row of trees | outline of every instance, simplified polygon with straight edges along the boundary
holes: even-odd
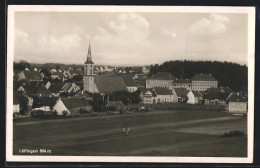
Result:
[[[215,79],[219,81],[219,86],[226,86],[231,87],[234,91],[247,90],[248,74],[248,67],[245,65],[241,65],[234,63],[213,61],[215,62],[209,61],[169,61],[165,62],[161,65],[156,64],[151,66],[151,70],[150,71],[149,76],[153,75],[159,72],[168,72],[172,73],[175,77],[180,78],[191,78],[197,73],[204,73],[211,74],[213,75]]]

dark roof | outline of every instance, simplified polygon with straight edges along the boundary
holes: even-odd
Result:
[[[191,80],[189,79],[176,79],[176,80],[172,82],[174,83],[191,83]]]
[[[132,76],[128,75],[123,75],[119,77],[123,77],[122,78],[124,81],[127,87],[128,86],[137,86],[135,82],[132,78]]]
[[[59,83],[61,84],[52,84],[49,89],[52,93],[59,93],[65,84],[63,83]]]
[[[94,79],[94,81],[100,93],[111,93],[117,91],[123,91],[121,90],[127,91],[127,87],[124,81],[121,77],[111,76],[95,76]]]
[[[87,64],[94,64],[92,60],[88,60],[84,63]]]
[[[120,101],[108,101],[108,104],[113,107],[114,107],[118,110],[126,110],[126,108],[124,104]]]
[[[27,70],[23,71],[24,74],[26,79],[31,80],[41,80],[42,79],[42,75],[41,77],[40,72],[36,71],[28,71]]]
[[[44,96],[50,97],[48,96],[52,95],[52,92],[47,89],[43,86],[39,87],[41,88],[38,88],[36,93],[39,97],[39,95]]]
[[[210,74],[204,74],[200,73],[202,74],[196,73],[198,74],[195,74],[191,80],[194,81],[218,81]]]
[[[37,107],[48,106],[53,107],[56,103],[59,98],[60,97],[38,97],[37,102],[37,106],[36,104]],[[35,100],[34,103],[36,103]]]
[[[227,93],[231,93],[232,91],[232,89],[228,87],[223,87],[221,88],[209,88],[204,92],[209,93],[220,93],[218,92]]]
[[[82,90],[78,92],[73,96],[78,97],[79,97],[90,98],[88,99],[92,98],[92,97],[88,95],[85,91]]]
[[[137,74],[139,80],[140,79],[146,79],[148,75],[144,74]]]
[[[154,87],[154,90],[157,95],[172,95],[173,94],[171,90],[166,87]]]
[[[204,99],[208,99],[213,100],[217,99],[222,100],[226,100],[230,94],[230,93],[216,92],[214,93],[212,92],[204,95]]]
[[[61,100],[67,108],[69,110],[76,109],[74,108],[79,108],[79,109],[83,107],[90,106],[87,100],[83,98],[75,97],[71,97],[67,98],[61,98]]]
[[[247,96],[243,94],[239,93],[234,93],[230,95],[227,100],[230,102],[247,102]]]
[[[164,80],[176,80],[176,77],[171,74],[172,73],[166,72],[158,72],[158,73],[150,77],[149,79]]]
[[[202,97],[202,96],[199,91],[192,90],[192,94],[193,93],[195,97]]]
[[[174,90],[177,95],[177,97],[182,97],[186,96],[189,91],[185,88],[174,88]]]

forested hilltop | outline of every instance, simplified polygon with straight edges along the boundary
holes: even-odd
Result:
[[[160,65],[156,64],[151,66],[151,70],[150,71],[149,76],[156,74],[158,72],[168,72],[172,73],[175,77],[180,78],[191,78],[197,73],[203,73],[212,74],[215,79],[219,81],[218,87],[219,86],[227,86],[231,88],[232,90],[237,91],[242,91],[240,90],[246,91],[247,89],[248,83],[248,67],[245,65],[241,65],[234,63],[213,61],[215,62],[209,61],[168,61]]]

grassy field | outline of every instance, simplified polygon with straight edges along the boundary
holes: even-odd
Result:
[[[247,151],[247,136],[233,137],[220,137],[231,130],[238,130],[243,131],[246,135],[247,125],[247,117],[241,116],[235,116],[225,113],[205,111],[182,110],[171,111],[153,112],[116,116],[88,117],[52,120],[14,120],[14,154],[18,156],[20,149],[48,149],[52,151],[47,155],[71,155],[88,156],[92,155],[105,156],[198,156],[246,157]],[[117,133],[116,129],[128,128],[131,127],[131,132],[127,135]]]

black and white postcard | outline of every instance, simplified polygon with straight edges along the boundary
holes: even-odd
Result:
[[[8,5],[7,71],[6,154],[7,161],[45,162],[143,162],[166,163],[253,163],[253,156],[254,109],[255,7],[243,7],[133,6],[80,6]]]

